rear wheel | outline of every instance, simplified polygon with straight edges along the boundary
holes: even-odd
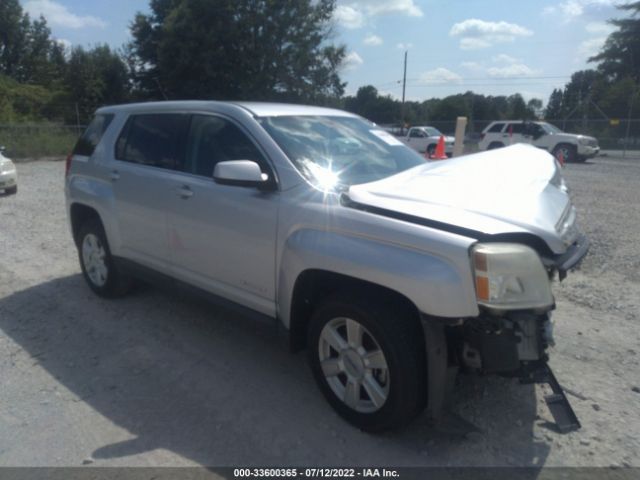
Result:
[[[112,257],[102,224],[96,219],[90,219],[81,226],[78,235],[78,252],[83,275],[90,288],[98,295],[110,298],[126,294],[132,288],[132,280],[118,269]]]
[[[494,142],[490,143],[487,149],[489,150],[496,149],[504,147],[504,144],[500,142]]]
[[[419,321],[403,308],[357,296],[349,297],[336,296],[327,300],[315,311],[309,327],[308,354],[314,376],[321,390],[334,409],[347,421],[364,430],[379,431],[404,425],[420,413],[426,402],[426,367],[424,339]]]
[[[5,189],[5,194],[9,195],[16,194],[18,190],[17,184],[16,186],[15,186]]]

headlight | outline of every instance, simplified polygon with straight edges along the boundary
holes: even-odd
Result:
[[[551,306],[554,301],[551,291],[549,278],[538,254],[531,248],[525,245],[508,243],[482,243],[474,245],[472,251],[477,300],[480,305],[499,310],[539,308]]]

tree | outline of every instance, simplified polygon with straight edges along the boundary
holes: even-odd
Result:
[[[559,119],[563,118],[563,91],[560,89],[554,89],[551,94],[545,112],[545,118],[550,119]]]
[[[327,44],[331,34],[331,21],[336,0],[197,0],[151,0],[151,15],[137,14],[131,28],[134,39],[130,46],[129,63],[135,71],[135,81],[144,96],[152,98],[176,98],[255,99],[259,100],[280,99],[295,101],[321,101],[342,95],[344,86],[339,77],[339,69],[345,54],[345,47]]]
[[[24,14],[22,8],[17,0],[3,0],[0,3],[0,73],[12,78],[16,78],[20,75],[21,63],[26,50],[27,34],[30,24],[29,16]]]
[[[601,52],[588,60],[599,63],[598,70],[613,81],[620,80],[626,77],[632,77],[636,82],[640,81],[640,0],[630,3],[617,6],[620,10],[632,12],[630,18],[609,20],[611,24],[617,27],[617,30],[610,34]]]
[[[113,51],[106,45],[102,45],[86,51],[83,47],[75,47],[71,52],[66,69],[65,85],[71,101],[77,103],[81,117],[80,121],[84,123],[88,121],[96,108],[103,105],[126,102],[129,96],[129,85],[127,68],[123,60],[118,53]],[[71,112],[66,114],[68,118],[76,112]]]

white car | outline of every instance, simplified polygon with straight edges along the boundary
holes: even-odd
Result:
[[[587,159],[595,157],[600,151],[597,139],[587,136],[566,133],[554,125],[540,121],[494,121],[483,131],[481,140],[478,145],[480,150],[489,150],[519,143],[528,143],[552,153],[558,160],[562,157],[563,162],[583,162]]]
[[[415,150],[421,153],[427,153],[430,157],[434,155],[439,140],[443,135],[445,142],[445,153],[448,157],[452,156],[455,139],[454,137],[444,135],[436,128],[429,126],[416,126],[409,129],[406,136],[402,138],[403,143]]]
[[[7,194],[13,194],[17,193],[17,171],[14,163],[3,155],[5,147],[0,147],[0,193]]]

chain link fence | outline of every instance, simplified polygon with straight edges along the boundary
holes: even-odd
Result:
[[[84,126],[71,126],[46,123],[44,124],[0,124],[0,145],[5,147],[5,155],[10,158],[17,159],[62,156],[69,154],[79,136],[84,130]]]
[[[568,133],[587,135],[597,139],[602,150],[631,151],[640,151],[640,119],[549,119],[543,120],[554,125]],[[480,133],[492,122],[488,121],[475,121],[471,119],[467,125],[465,143],[472,148],[480,139]],[[436,128],[446,135],[453,135],[455,131],[456,121],[428,121],[427,124]],[[392,130],[399,134],[399,127]]]

